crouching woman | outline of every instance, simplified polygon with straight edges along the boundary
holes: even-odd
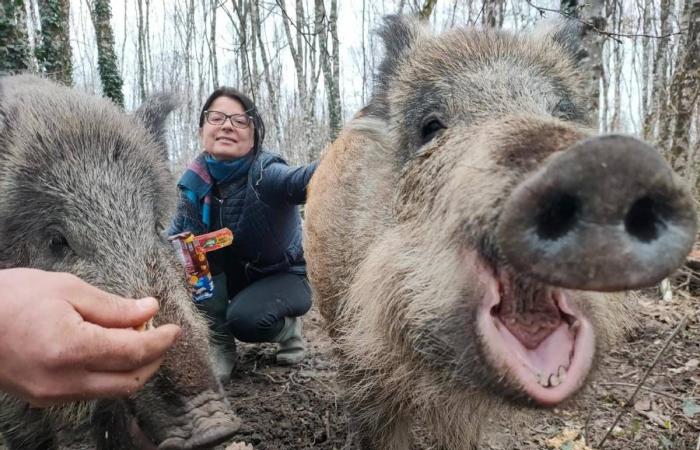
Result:
[[[298,205],[305,202],[307,185],[316,167],[316,162],[300,167],[290,167],[282,158],[263,150],[264,124],[254,103],[248,96],[232,88],[222,87],[213,92],[204,104],[199,119],[199,134],[203,152],[194,159],[179,181],[180,201],[170,234],[189,231],[197,235],[227,227],[234,233],[233,245],[207,254],[214,279],[214,296],[197,305],[210,319],[218,351],[218,374],[226,380],[235,361],[235,339],[245,342],[277,342],[276,362],[282,365],[297,364],[304,358],[304,349],[300,317],[311,308],[311,292],[306,276],[306,265],[303,254],[301,220]]]

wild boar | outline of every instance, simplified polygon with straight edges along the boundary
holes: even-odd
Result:
[[[600,354],[607,350],[626,323],[617,292],[656,283],[681,264],[695,237],[696,227],[692,198],[655,149],[632,137],[617,135],[599,136],[590,128],[580,82],[578,28],[568,23],[546,25],[529,34],[459,28],[434,37],[414,20],[391,15],[380,30],[386,49],[370,103],[346,126],[337,140],[326,150],[309,188],[305,217],[305,247],[312,290],[337,347],[348,407],[363,449],[409,450],[416,427],[426,431],[432,449],[475,449],[488,413],[499,404],[554,406],[570,398],[584,385]]]
[[[226,400],[209,364],[207,326],[194,309],[174,252],[164,235],[176,199],[175,184],[168,169],[162,137],[163,122],[176,103],[163,96],[156,97],[133,116],[125,114],[107,100],[82,93],[33,76],[24,75],[0,79],[0,184],[3,194],[0,200],[0,232],[4,238],[0,254],[0,268],[26,267],[71,273],[104,290],[129,298],[156,297],[161,306],[153,324],[176,323],[183,329],[180,339],[168,353],[161,368],[142,390],[127,399],[71,404],[61,408],[35,409],[7,394],[0,393],[0,431],[10,449],[57,449],[56,430],[91,422],[98,449],[133,449],[144,434],[161,450],[180,450],[208,447],[229,438],[240,424]]]

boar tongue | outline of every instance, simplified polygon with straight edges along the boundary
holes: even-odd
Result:
[[[536,349],[541,343],[546,338],[562,325],[563,318],[550,289],[545,286],[504,273],[499,278],[500,294],[501,300],[495,311],[496,315],[500,320],[525,348],[532,350]]]
[[[535,374],[557,374],[560,367],[568,368],[574,346],[575,334],[569,325],[568,320],[574,320],[559,309],[555,296],[555,289],[532,281],[508,274],[502,272],[499,277],[500,302],[491,310],[496,320],[503,324],[499,329],[502,338],[519,357],[522,362]]]

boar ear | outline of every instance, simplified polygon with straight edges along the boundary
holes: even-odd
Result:
[[[408,16],[390,15],[383,18],[384,24],[376,31],[384,43],[385,54],[376,74],[375,87],[372,99],[367,110],[370,114],[381,117],[387,116],[388,108],[386,101],[386,95],[392,79],[405,56],[415,45],[426,32],[417,19]]]
[[[580,22],[573,20],[553,20],[546,22],[538,27],[539,34],[547,37],[563,48],[573,62],[577,64],[583,60],[588,54],[583,45],[583,36],[585,31],[583,26]]]
[[[424,32],[423,28],[420,24],[417,19],[406,16],[392,15],[384,17],[384,24],[378,30],[378,34],[384,43],[385,55],[379,69],[380,77],[389,77],[395,72],[397,67],[404,56],[415,44]]]
[[[179,106],[179,102],[174,95],[167,93],[158,93],[151,96],[135,111],[134,115],[156,139],[159,145],[165,160],[169,159],[165,135],[165,122],[169,114]]]

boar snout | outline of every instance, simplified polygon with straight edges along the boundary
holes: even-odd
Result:
[[[499,246],[507,259],[515,268],[552,285],[581,290],[616,291],[654,285],[682,264],[694,241],[696,232],[696,215],[692,199],[682,183],[655,149],[635,138],[618,135],[587,138],[554,157],[543,168],[516,187],[506,203],[499,222],[498,235]]]
[[[240,426],[240,419],[231,413],[231,407],[219,392],[206,391],[186,400],[182,399],[169,405],[155,404],[149,412],[142,411],[137,413],[139,429],[158,443],[157,450],[191,450],[211,448],[225,441],[234,435]]]

